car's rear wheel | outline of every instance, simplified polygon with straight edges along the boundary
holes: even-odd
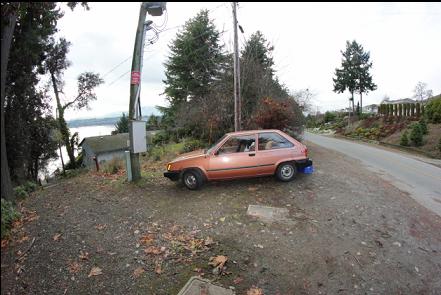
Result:
[[[278,167],[276,173],[276,177],[281,181],[287,182],[293,180],[297,172],[295,164],[291,162],[287,162],[285,163],[281,163]]]
[[[188,170],[184,172],[182,179],[183,183],[188,189],[192,190],[196,190],[202,186],[203,182],[203,178],[200,172],[196,170]]]

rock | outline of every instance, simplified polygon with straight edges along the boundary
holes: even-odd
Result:
[[[221,269],[219,267],[215,267],[214,269],[213,267],[212,273],[215,275],[219,275],[221,273]]]
[[[401,243],[397,242],[393,242],[393,245],[395,245],[399,247],[401,247]]]

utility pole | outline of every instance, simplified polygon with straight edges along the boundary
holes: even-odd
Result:
[[[139,152],[136,152],[134,140],[135,141],[138,135],[134,134],[134,124],[139,122],[135,122],[141,119],[140,108],[140,95],[142,62],[144,47],[144,43],[145,33],[149,28],[151,21],[145,23],[147,12],[154,16],[161,16],[164,10],[165,10],[166,2],[142,2],[141,5],[135,41],[132,63],[130,87],[129,119],[130,158],[130,167],[131,173],[128,174],[131,175],[130,181],[135,181],[141,178],[140,164],[139,157]],[[136,124],[138,129],[140,125]],[[145,131],[145,125],[144,127],[144,133]]]
[[[237,12],[236,10],[237,6],[237,2],[232,2],[233,10],[233,14],[234,36],[234,96],[235,104],[234,102],[235,120],[235,131],[241,131],[241,108],[240,85],[240,65],[239,54],[238,43],[237,20]]]
[[[135,41],[131,72],[130,91],[129,116],[129,122],[130,153],[131,173],[133,182],[141,178],[141,174],[140,170],[139,153],[133,153],[133,131],[131,127],[133,121],[137,119],[135,115],[137,106],[137,98],[138,90],[140,90],[141,68],[141,52],[143,51],[144,29],[144,25],[146,17],[147,9],[144,1],[141,5],[138,24]]]

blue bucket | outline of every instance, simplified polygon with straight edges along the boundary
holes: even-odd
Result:
[[[308,174],[312,174],[314,172],[314,168],[311,164],[311,166],[304,167],[304,168],[300,170],[301,173]]]

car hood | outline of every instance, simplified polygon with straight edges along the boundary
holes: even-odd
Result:
[[[205,154],[204,150],[200,149],[202,150],[191,151],[193,152],[185,153],[180,155],[172,161],[172,163],[184,160],[191,159],[199,157],[206,155]]]

